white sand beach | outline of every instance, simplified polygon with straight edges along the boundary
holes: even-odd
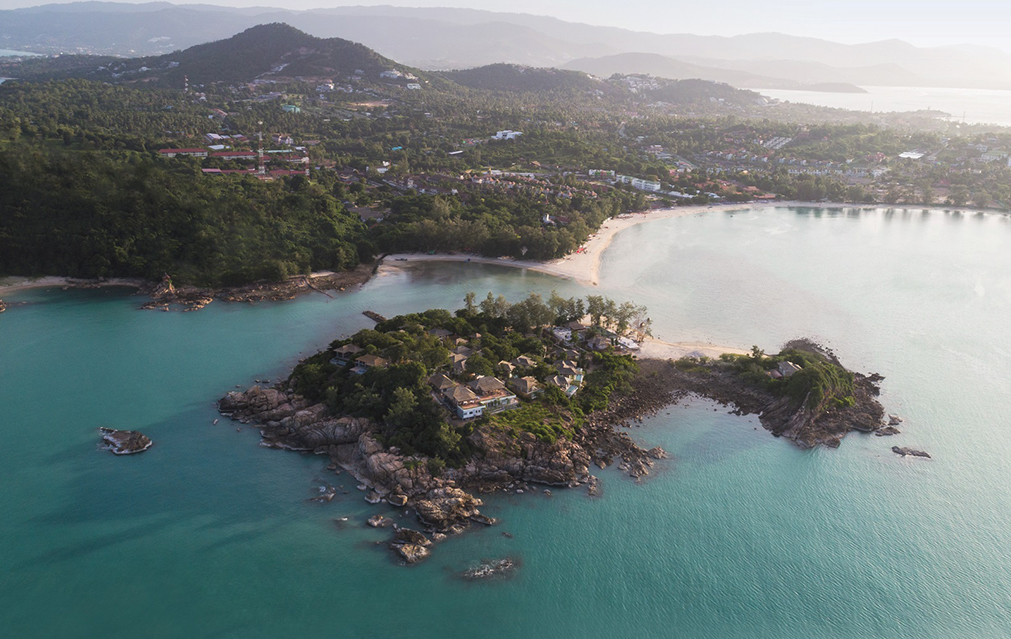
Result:
[[[704,356],[712,358],[717,358],[724,353],[737,354],[746,354],[750,352],[741,349],[699,342],[668,342],[652,338],[646,338],[637,353],[638,357],[645,359],[676,360],[686,356]]]
[[[506,258],[492,258],[468,254],[395,254],[386,257],[380,269],[393,268],[414,262],[429,261],[451,261],[484,263],[526,269],[555,276],[569,278],[581,283],[595,286],[599,284],[599,273],[601,257],[618,233],[633,226],[646,222],[698,214],[718,207],[702,206],[690,206],[624,215],[606,220],[599,230],[577,252],[556,260],[544,262]],[[736,208],[749,208],[749,205],[736,205]]]

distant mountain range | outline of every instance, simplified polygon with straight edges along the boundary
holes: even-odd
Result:
[[[129,86],[182,89],[186,80],[195,89],[218,83],[234,85],[263,80],[306,82],[353,81],[357,88],[386,94],[392,89],[423,89],[427,92],[457,93],[463,88],[502,93],[560,94],[573,97],[590,94],[598,98],[609,96],[623,101],[637,94],[643,101],[660,101],[683,105],[708,105],[716,102],[729,105],[752,105],[762,98],[759,94],[720,83],[701,80],[656,80],[640,84],[634,93],[626,82],[605,80],[580,71],[533,67],[503,63],[455,71],[424,71],[399,64],[358,43],[339,38],[317,38],[282,22],[255,26],[228,38],[161,55],[125,58],[105,55],[75,54],[17,60],[0,65],[0,73],[10,73],[26,82],[71,79],[85,79]]]
[[[193,86],[219,82],[234,84],[250,82],[259,78],[327,78],[357,75],[375,81],[381,80],[383,71],[402,70],[408,74],[412,71],[361,44],[338,38],[317,38],[282,22],[254,26],[226,39],[192,46],[184,50],[161,55],[125,58],[76,54],[49,58],[31,58],[22,62],[20,77],[30,80],[41,79],[81,78],[111,82],[182,88],[185,77]],[[403,84],[415,76],[401,75],[388,81]],[[573,71],[565,71],[572,74],[587,76]],[[438,82],[445,81],[432,76]]]
[[[605,76],[615,72],[646,73],[668,78],[696,78],[726,82],[739,87],[855,91],[857,86],[916,86],[1011,89],[1011,54],[976,46],[916,47],[898,39],[850,46],[823,40],[772,33],[728,37],[646,33],[574,23],[546,17],[465,9],[376,7],[346,7],[298,12],[279,8],[231,8],[208,5],[134,4],[84,2],[0,11],[0,48],[50,53],[71,52],[140,56],[166,53],[226,37],[259,24],[284,22],[315,36],[357,41],[389,58],[424,69],[461,69],[504,62],[530,66],[568,68]]]

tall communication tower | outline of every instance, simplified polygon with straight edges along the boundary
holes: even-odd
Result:
[[[258,147],[258,175],[263,176],[265,175],[265,169],[262,127],[263,122],[259,120],[260,129],[258,133],[259,144]]]
[[[188,75],[184,75],[184,94],[189,94],[189,86]]]

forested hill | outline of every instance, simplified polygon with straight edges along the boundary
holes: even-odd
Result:
[[[662,80],[656,83],[655,88],[645,91],[643,95],[652,100],[674,104],[695,104],[712,100],[716,100],[726,104],[731,104],[744,106],[763,99],[760,93],[748,90],[734,88],[728,84],[718,83],[697,79],[673,80]]]
[[[66,77],[76,77],[115,82],[138,82],[163,86],[182,87],[184,76],[194,85],[218,82],[241,83],[264,77],[314,77],[347,76],[359,71],[370,80],[378,80],[381,71],[404,67],[360,44],[339,38],[316,38],[286,24],[274,23],[252,27],[230,38],[196,46],[166,55],[137,58],[116,58],[81,56],[26,60],[16,74],[25,79],[44,79]]]
[[[568,90],[581,91],[603,89],[605,83],[582,72],[562,70],[550,68],[536,68],[510,64],[495,64],[486,66],[463,70],[444,72],[443,76],[457,84],[471,88],[498,91],[523,92],[566,91]]]
[[[0,152],[0,273],[15,275],[59,274],[80,277],[138,277],[153,281],[170,272],[178,281],[212,286],[240,284],[255,280],[281,280],[290,275],[317,270],[344,270],[372,257],[365,227],[323,186],[301,178],[280,182],[201,179],[198,168],[186,163],[162,164],[137,155],[73,154],[40,153],[21,150]]]

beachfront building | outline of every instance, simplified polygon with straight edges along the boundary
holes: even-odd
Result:
[[[354,344],[347,344],[335,349],[335,356],[330,361],[332,364],[344,366],[348,363],[364,349]]]
[[[564,327],[554,327],[551,331],[553,337],[560,343],[566,344],[572,341],[573,333],[571,329]]]
[[[617,341],[621,347],[630,351],[635,351],[639,350],[640,346],[638,343],[631,339],[626,337],[618,337]]]
[[[451,331],[445,329],[439,328],[427,330],[428,334],[441,340],[449,337],[452,335]]]
[[[531,358],[527,356],[519,356],[511,362],[517,368],[532,368],[536,366],[536,362]]]
[[[496,371],[501,374],[507,378],[511,377],[516,367],[508,361],[502,360],[496,366]]]
[[[483,407],[484,414],[490,414],[504,410],[518,407],[519,403],[518,399],[506,386],[502,381],[494,377],[484,376],[476,379],[468,384],[470,389],[479,396],[479,400]]]
[[[484,411],[484,406],[481,402],[479,396],[471,390],[465,386],[460,385],[456,385],[451,388],[446,390],[443,395],[446,401],[460,419],[470,419],[481,417]]]
[[[457,385],[458,384],[445,375],[440,373],[437,373],[428,378],[428,382],[435,390],[441,393]]]
[[[466,368],[467,356],[462,354],[452,353],[450,356],[450,363],[453,373],[458,375],[466,372]]]
[[[364,355],[355,359],[356,366],[350,370],[352,372],[360,375],[374,368],[384,368],[390,365],[388,361],[380,357],[373,355]]]
[[[525,399],[532,399],[539,395],[541,390],[536,379],[529,376],[511,380],[511,388],[521,397]]]
[[[778,367],[778,371],[782,377],[787,378],[802,370],[801,367],[789,361],[784,361],[779,363]]]

